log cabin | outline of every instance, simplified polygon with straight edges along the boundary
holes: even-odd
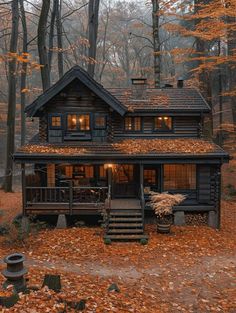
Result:
[[[187,198],[181,205],[174,207],[174,220],[177,225],[185,224],[188,214],[205,214],[209,226],[220,228],[221,165],[229,159],[228,155],[221,147],[203,137],[204,118],[209,114],[211,109],[198,90],[191,88],[185,88],[183,80],[179,80],[176,87],[167,85],[159,89],[149,87],[146,78],[134,78],[129,88],[116,88],[106,89],[92,78],[78,65],[71,69],[56,83],[42,94],[31,104],[27,106],[25,111],[28,117],[40,119],[38,134],[26,145],[19,148],[14,156],[15,162],[21,164],[22,176],[23,214],[80,215],[97,215],[104,211],[108,212],[108,224],[106,236],[111,239],[139,239],[144,237],[144,226],[147,219],[155,218],[149,204],[149,191],[179,193],[187,194]],[[33,168],[33,175],[25,175],[28,167]]]

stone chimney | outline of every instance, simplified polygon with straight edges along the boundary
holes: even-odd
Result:
[[[147,84],[147,79],[145,78],[133,78],[131,79],[132,83],[132,96],[133,98],[138,100],[140,99],[144,99],[146,98]]]

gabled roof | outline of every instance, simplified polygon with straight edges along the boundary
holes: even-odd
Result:
[[[108,89],[122,104],[126,106],[129,112],[163,112],[167,111],[180,112],[210,112],[211,109],[199,91],[193,88],[163,88],[159,89],[151,88],[147,88],[146,93],[144,99],[140,99],[133,97],[131,88],[112,88]]]
[[[77,79],[83,83],[87,87],[95,94],[107,103],[109,106],[123,116],[127,112],[127,108],[115,97],[101,85],[97,82],[84,70],[80,66],[76,65],[63,75],[64,76],[60,79],[52,86],[42,94],[32,103],[26,107],[25,111],[28,116],[35,116],[36,112],[50,100],[64,89],[68,84]]]

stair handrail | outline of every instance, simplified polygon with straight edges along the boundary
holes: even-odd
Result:
[[[144,225],[144,216],[145,204],[144,191],[143,184],[141,184],[140,187],[140,200],[142,215],[143,227]]]

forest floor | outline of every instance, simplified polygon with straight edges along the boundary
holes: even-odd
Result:
[[[86,299],[86,308],[84,312],[96,313],[117,312],[155,313],[162,312],[186,312],[200,313],[213,312],[236,313],[236,283],[235,279],[236,267],[236,202],[222,201],[222,229],[218,231],[205,226],[200,226],[173,227],[170,235],[157,234],[154,225],[147,225],[147,232],[150,239],[148,244],[143,246],[138,243],[115,243],[108,246],[104,244],[102,238],[103,232],[101,228],[75,227],[62,230],[56,229],[49,229],[41,230],[32,234],[20,244],[15,241],[17,234],[0,237],[0,257],[16,251],[26,254],[26,265],[29,271],[27,275],[29,286],[39,287],[39,291],[33,291],[27,295],[22,294],[18,303],[10,309],[0,309],[1,312],[28,312],[32,313],[43,312],[76,312],[72,305],[65,308],[65,301],[72,303],[82,299]],[[5,219],[11,218],[20,208],[20,193],[6,194],[0,191],[1,208],[5,213]],[[45,273],[61,274],[62,291],[58,294],[41,287]],[[107,289],[113,282],[119,286],[120,292],[111,292]],[[0,261],[0,270],[6,266]],[[1,275],[0,286],[5,279]]]

